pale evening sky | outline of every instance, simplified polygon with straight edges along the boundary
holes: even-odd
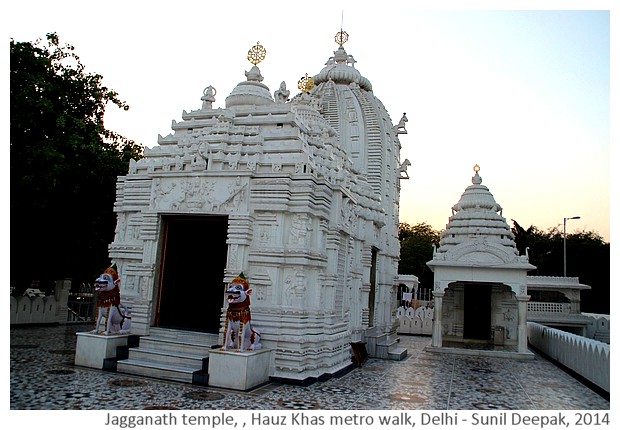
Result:
[[[294,96],[300,76],[317,74],[337,48],[334,37],[341,27],[350,35],[344,49],[356,59],[356,68],[371,81],[375,95],[383,102],[395,124],[406,111],[408,135],[401,135],[401,160],[410,159],[409,179],[401,182],[401,222],[427,222],[439,230],[445,227],[453,206],[470,183],[475,163],[481,166],[480,175],[503,209],[504,218],[517,220],[522,226],[561,227],[563,218],[579,215],[582,219],[568,221],[568,231],[594,230],[610,241],[611,136],[610,49],[610,22],[618,24],[617,10],[610,10],[612,1],[571,2],[567,1],[500,2],[507,10],[492,10],[498,2],[435,2],[418,6],[413,2],[380,1],[375,4],[338,0],[305,2],[261,1],[211,2],[190,0],[169,4],[125,1],[90,2],[62,1],[12,4],[4,20],[8,38],[27,42],[56,31],[62,43],[73,44],[87,71],[103,75],[103,84],[116,91],[130,106],[128,113],[109,106],[105,126],[147,146],[157,145],[157,135],[169,135],[172,120],[181,121],[181,111],[200,109],[203,89],[210,84],[218,90],[214,107],[224,107],[225,99],[251,66],[245,54],[258,40],[267,50],[267,58],[258,65],[272,94],[284,80]]]

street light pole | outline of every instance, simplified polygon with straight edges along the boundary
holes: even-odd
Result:
[[[566,248],[566,226],[567,220],[578,219],[580,219],[580,216],[575,216],[573,217],[567,217],[563,218],[563,246],[564,250],[563,254],[564,270],[564,277],[568,276],[567,275],[567,260],[566,253],[567,255]]]

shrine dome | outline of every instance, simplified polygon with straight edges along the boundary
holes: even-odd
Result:
[[[334,52],[334,56],[329,59],[325,66],[313,79],[318,84],[325,82],[332,81],[336,83],[348,85],[352,83],[356,83],[362,88],[367,91],[372,91],[372,86],[369,80],[361,75],[361,73],[354,67],[355,61],[352,56],[347,53],[341,44],[336,52]]]
[[[265,58],[266,51],[263,46],[258,43],[250,49],[248,53],[248,60],[254,65],[250,70],[245,72],[246,77],[246,81],[241,82],[237,85],[226,99],[225,104],[226,108],[245,106],[256,106],[274,104],[274,100],[268,87],[262,83],[263,77],[257,64]]]
[[[482,241],[502,246],[505,250],[518,255],[513,235],[508,224],[502,214],[503,209],[495,200],[488,188],[482,184],[482,179],[478,173],[480,169],[477,164],[474,168],[475,174],[472,178],[472,184],[466,188],[458,202],[452,208],[452,215],[440,237],[440,246],[436,253],[446,253],[456,246],[473,241]]]

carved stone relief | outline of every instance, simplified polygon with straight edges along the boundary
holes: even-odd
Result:
[[[305,214],[295,214],[292,220],[292,224],[289,231],[289,244],[294,245],[299,245],[303,247],[309,247],[311,240],[313,227],[312,226],[312,220]]]
[[[117,223],[115,231],[115,237],[114,241],[118,243],[119,242],[124,242],[124,239],[126,231],[126,214],[124,213],[119,213],[117,216]]]
[[[140,279],[140,295],[142,299],[147,300],[149,297],[149,293],[152,291],[149,287],[149,283],[150,277],[145,276],[141,276]]]
[[[140,239],[140,226],[138,216],[134,214],[129,213],[127,214],[119,214],[119,222],[117,228],[117,233],[120,243],[137,243]]]
[[[161,211],[184,211],[195,212],[200,211],[233,212],[239,211],[247,200],[247,183],[240,178],[228,179],[228,186],[216,188],[214,182],[201,177],[190,178],[178,180],[174,178],[157,178],[153,179],[150,208]]]
[[[228,186],[228,194],[223,201],[216,205],[214,205],[214,210],[234,212],[239,211],[241,204],[246,201],[246,196],[247,184],[243,182],[239,176]]]
[[[136,291],[135,275],[127,275],[125,278],[125,284],[122,288],[123,292],[127,292],[131,295],[135,295],[139,294],[139,291]]]
[[[287,306],[302,307],[306,291],[306,279],[303,271],[300,270],[295,273],[290,273],[285,277],[284,300]]]
[[[228,267],[233,268],[239,268],[238,261],[238,245],[236,244],[232,244],[229,246],[228,261]]]

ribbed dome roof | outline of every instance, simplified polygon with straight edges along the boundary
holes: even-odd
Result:
[[[518,253],[510,227],[502,216],[502,207],[497,203],[487,187],[482,184],[482,180],[478,172],[480,167],[474,166],[475,174],[472,178],[472,184],[465,189],[458,203],[452,207],[453,214],[440,238],[440,246],[437,252],[442,253],[449,251],[453,247],[463,243],[481,239],[511,248],[511,252]]]
[[[472,185],[467,187],[458,203],[452,207],[453,212],[457,212],[469,209],[484,209],[497,212],[502,210],[501,206],[497,204],[493,196],[487,187],[481,184],[482,180],[478,173],[478,169],[475,169],[475,175],[472,179]]]
[[[346,52],[343,45],[348,40],[348,34],[341,30],[334,38],[339,47],[328,60],[320,72],[311,78],[315,85],[307,94],[326,124],[330,134],[334,137],[329,150],[336,154],[342,154],[344,160],[342,169],[353,173],[343,181],[343,187],[355,203],[352,218],[362,217],[374,223],[388,241],[386,249],[390,249],[397,257],[399,248],[398,235],[398,224],[399,180],[395,178],[400,151],[400,144],[391,119],[385,107],[372,91],[371,83],[355,68],[356,60]],[[296,116],[311,124],[313,119],[310,114],[302,110],[296,109]]]
[[[330,58],[323,69],[316,75],[313,78],[316,84],[317,84],[331,80],[338,84],[343,84],[347,85],[354,82],[358,84],[362,88],[368,91],[372,91],[372,86],[369,80],[361,75],[361,73],[354,67],[355,61],[351,55],[348,55],[342,46],[340,46],[337,51],[334,51],[334,56]]]
[[[312,78],[316,85],[310,93],[318,101],[321,114],[338,135],[338,144],[350,157],[354,171],[365,176],[376,194],[386,205],[392,197],[396,198],[396,191],[388,196],[382,190],[388,179],[387,171],[395,168],[396,161],[389,158],[397,153],[386,149],[400,146],[393,132],[392,121],[382,102],[374,95],[370,81],[362,75],[355,67],[356,62],[351,55],[347,53],[342,45],[347,40],[339,38],[344,32],[339,32],[335,39],[340,46],[328,60],[324,68]]]

